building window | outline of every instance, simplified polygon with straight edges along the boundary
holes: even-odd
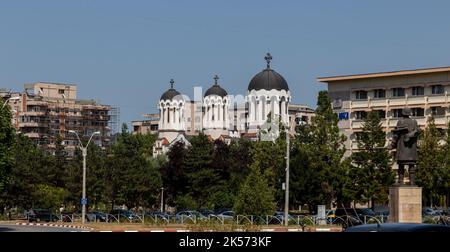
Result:
[[[444,107],[440,107],[436,106],[438,107],[431,107],[431,114],[434,116],[444,116],[445,114],[445,109]]]
[[[424,87],[418,86],[414,86],[416,87],[412,87],[412,95],[415,96],[423,96],[424,94]]]
[[[402,109],[393,109],[392,111],[394,119],[395,118],[403,117],[402,116]]]
[[[383,89],[377,89],[375,90],[374,91],[374,98],[385,98],[386,96],[385,90]]]
[[[355,111],[355,119],[357,119],[361,120],[365,118],[366,118],[367,113],[365,112],[367,111]]]
[[[444,94],[444,87],[441,85],[432,85],[432,94]]]
[[[424,115],[424,109],[422,108],[413,108],[411,109],[412,115],[412,116],[417,117],[423,117]]]
[[[60,94],[64,94],[65,92],[65,90],[63,89],[58,89],[58,93]]]
[[[395,97],[403,97],[405,96],[405,92],[404,88],[393,88],[392,91],[392,96]]]
[[[386,117],[386,111],[382,110],[374,110],[374,112],[378,113],[379,118],[381,119],[385,119]]]
[[[367,91],[355,91],[355,98],[358,100],[363,100],[367,99]]]

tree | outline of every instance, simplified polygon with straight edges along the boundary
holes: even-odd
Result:
[[[291,168],[293,175],[297,180],[293,184],[294,197],[303,203],[308,203],[311,211],[316,204],[326,204],[332,201],[339,203],[345,202],[349,197],[348,183],[349,165],[349,161],[344,159],[346,137],[340,133],[338,125],[338,118],[331,108],[331,100],[326,91],[320,91],[318,97],[317,107],[315,116],[312,120],[312,124],[297,129],[298,135],[294,142],[293,151],[291,158]]]
[[[352,159],[354,166],[350,174],[353,182],[353,192],[355,192],[354,199],[363,202],[371,201],[373,208],[375,201],[386,204],[388,200],[388,187],[394,183],[394,174],[391,168],[391,163],[389,151],[385,148],[386,138],[386,134],[383,130],[379,115],[376,111],[371,111],[363,121],[363,127],[357,139],[359,151],[352,153]]]
[[[116,204],[126,204],[129,208],[146,207],[152,207],[157,201],[162,183],[161,177],[159,172],[160,168],[150,155],[154,143],[155,137],[151,135],[133,135],[129,133],[125,123],[122,127],[122,131],[117,140],[111,148],[107,166],[110,166],[107,176],[109,182],[107,188],[108,192],[108,197],[112,207]]]
[[[175,199],[179,196],[187,192],[187,176],[185,172],[184,165],[184,160],[186,153],[185,143],[182,141],[177,141],[170,146],[169,150],[166,155],[167,155],[168,161],[162,166],[160,171],[163,181],[163,185],[166,196],[166,202],[169,204],[174,204]]]
[[[206,207],[209,199],[209,196],[218,190],[217,186],[219,179],[219,175],[217,171],[212,169],[212,157],[214,149],[212,143],[205,134],[198,134],[200,135],[190,138],[190,145],[187,150],[184,160],[185,167],[188,184],[187,188],[188,194],[196,201],[197,208]]]
[[[9,175],[13,166],[13,151],[12,147],[14,142],[15,132],[13,127],[11,123],[11,113],[10,108],[7,104],[6,106],[0,108],[0,195],[3,195],[5,193]],[[4,208],[2,207],[5,203],[0,199],[0,210],[2,213]]]
[[[439,187],[440,194],[445,195],[445,206],[448,207],[450,206],[450,121],[448,125],[447,124],[447,129],[445,133],[445,139],[444,144],[442,147],[442,155],[444,159],[443,162],[442,169],[439,173],[438,171],[439,177]]]
[[[239,193],[234,204],[233,209],[237,215],[254,215],[259,216],[272,215],[275,211],[276,205],[274,197],[274,192],[273,188],[269,186],[265,175],[260,170],[258,165],[254,165],[252,164],[250,168],[250,173],[243,184],[240,188]]]
[[[438,182],[441,175],[440,173],[443,169],[443,165],[444,161],[441,147],[439,144],[440,138],[441,140],[440,134],[436,127],[433,117],[429,117],[427,121],[427,126],[423,132],[419,136],[418,160],[417,167],[416,184],[422,187],[424,194],[423,193],[424,200],[432,206],[433,204],[433,198],[437,196],[439,188]]]
[[[48,166],[48,158],[47,153],[42,150],[27,137],[20,134],[15,136],[15,140],[12,149],[13,157],[12,155],[13,165],[10,171],[9,178],[6,190],[2,197],[8,207],[12,207],[16,206],[20,207],[29,208],[33,207],[37,201],[34,193],[37,189],[37,185],[47,183],[48,179],[44,171],[44,167]]]

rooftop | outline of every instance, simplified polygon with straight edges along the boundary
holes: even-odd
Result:
[[[364,74],[349,75],[322,77],[317,78],[317,81],[322,82],[326,82],[341,81],[358,79],[377,78],[383,77],[400,76],[409,75],[422,74],[433,73],[446,72],[450,72],[450,66],[446,66],[448,67],[425,68],[422,69],[404,70],[385,72],[368,73]]]

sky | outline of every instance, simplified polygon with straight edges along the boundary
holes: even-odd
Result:
[[[193,98],[193,86],[202,86],[204,91],[213,84],[213,75],[220,75],[219,83],[232,95],[245,95],[249,82],[253,76],[265,68],[264,56],[269,51],[273,57],[271,66],[287,80],[294,103],[306,104],[315,109],[317,93],[327,86],[316,81],[317,77],[445,66],[450,66],[450,1],[383,1],[351,1],[275,1],[209,0],[169,1],[124,1],[107,0],[40,1],[0,0],[0,87],[23,92],[23,84],[41,81],[78,84],[78,98],[98,100],[102,103],[119,107],[121,122],[144,119],[143,114],[157,112],[157,103],[162,93],[168,89],[171,77],[175,80],[175,88]]]

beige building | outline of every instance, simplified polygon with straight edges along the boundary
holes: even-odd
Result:
[[[133,129],[133,134],[157,134],[158,132],[159,114],[145,114],[144,117],[149,119],[133,121],[131,122]]]
[[[395,126],[403,108],[407,107],[412,109],[412,118],[416,119],[420,127],[425,128],[428,117],[434,116],[436,125],[440,129],[446,128],[449,121],[450,113],[450,103],[448,95],[450,90],[450,67],[421,69],[351,75],[327,77],[321,77],[316,80],[328,84],[328,92],[332,99],[334,111],[339,114],[339,127],[348,139],[346,144],[349,151],[348,154],[357,149],[356,139],[358,134],[362,129],[362,119],[366,116],[367,112],[374,110],[379,112],[382,119],[382,124],[389,140],[392,135],[390,133]]]
[[[56,138],[59,134],[63,140],[62,144],[69,150],[73,150],[78,144],[77,136],[68,132],[71,130],[76,131],[81,138],[88,138],[94,132],[99,131],[100,135],[93,138],[94,143],[100,146],[108,146],[110,143],[110,136],[111,130],[109,124],[111,106],[98,104],[95,100],[83,100],[77,99],[77,86],[72,84],[47,83],[40,82],[24,85],[25,90],[22,92],[2,92],[3,99],[9,99],[8,103],[12,109],[13,113],[13,124],[18,132],[30,137],[33,141],[42,146],[49,148],[54,148]]]

